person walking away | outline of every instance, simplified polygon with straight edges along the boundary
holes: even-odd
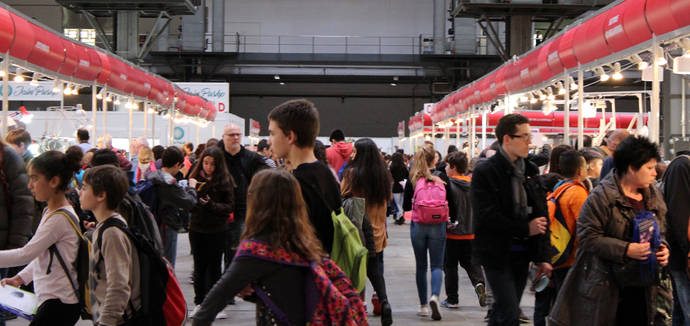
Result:
[[[226,233],[229,223],[233,223],[234,191],[235,185],[231,175],[228,171],[223,152],[217,147],[210,147],[199,156],[199,163],[190,174],[189,182],[197,191],[198,203],[192,210],[189,235],[193,259],[194,302],[196,306],[190,315],[193,316],[199,308],[207,293],[220,278]],[[215,317],[218,319],[227,318],[226,314],[222,311]]]
[[[437,320],[441,319],[438,296],[440,295],[443,275],[442,271],[446,238],[445,233],[448,211],[444,183],[439,177],[432,175],[431,170],[436,165],[435,152],[432,146],[425,146],[415,154],[409,177],[405,187],[405,195],[403,207],[403,211],[412,211],[412,221],[410,229],[411,241],[415,256],[417,290],[420,304],[420,308],[417,315],[424,317],[431,315],[432,319]],[[421,199],[417,200],[418,195],[428,202],[433,202],[436,212],[422,212],[418,208],[422,203]],[[427,297],[427,252],[430,259],[431,277],[431,298]],[[427,217],[433,219],[435,215],[439,218],[435,221],[430,221]],[[425,195],[421,196],[419,192],[425,188]]]
[[[643,137],[628,137],[618,145],[613,155],[614,169],[592,192],[583,205],[577,221],[577,232],[578,248],[574,262],[562,286],[549,318],[550,325],[595,325],[652,325],[657,310],[655,296],[659,269],[668,265],[669,251],[665,240],[666,228],[666,206],[660,193],[653,185],[656,177],[655,165],[660,158],[657,145]]]
[[[551,270],[547,229],[548,222],[545,191],[537,177],[539,172],[537,166],[525,159],[528,155],[532,137],[528,118],[518,114],[509,114],[500,119],[495,132],[499,143],[498,153],[477,166],[473,172],[470,192],[476,225],[473,250],[479,262],[484,268],[486,279],[493,295],[492,313],[488,325],[514,326],[519,324],[519,304],[526,283],[529,263],[533,261],[538,267],[538,276],[545,274],[551,277]]]
[[[409,175],[408,170],[405,165],[402,153],[396,152],[391,156],[390,172],[393,179],[393,187],[392,191],[394,200],[398,208],[400,215],[395,217],[395,224],[401,225],[405,223],[403,211],[404,185]]]
[[[193,326],[211,325],[217,313],[224,308],[228,299],[238,294],[247,300],[256,303],[256,324],[260,326],[277,325],[306,325],[313,322],[313,315],[306,315],[306,311],[321,311],[325,300],[334,310],[342,312],[337,316],[326,314],[318,315],[332,325],[367,325],[366,318],[361,300],[346,278],[337,283],[339,288],[331,287],[332,292],[321,292],[323,282],[315,282],[314,271],[332,271],[337,275],[343,275],[323,250],[308,217],[306,205],[297,179],[288,172],[280,169],[267,169],[255,175],[248,190],[246,226],[237,255],[230,267],[208,293],[192,321]],[[345,295],[348,301],[337,300],[333,297],[335,293]],[[306,298],[321,298],[319,303]]]
[[[574,150],[569,150],[562,153],[559,158],[559,173],[565,178],[556,184],[547,199],[550,205],[549,209],[551,241],[551,246],[556,254],[552,256],[551,263],[553,267],[552,277],[554,288],[535,293],[534,325],[546,326],[546,318],[570,268],[573,264],[577,248],[576,227],[576,222],[582,206],[587,198],[589,191],[585,183],[588,175],[586,162],[582,153]],[[546,293],[545,297],[537,296],[542,293]]]
[[[334,129],[331,133],[329,140],[332,146],[326,149],[326,155],[329,163],[335,172],[339,172],[344,164],[349,160],[353,149],[353,144],[345,141],[345,136],[342,130],[338,129]]]
[[[355,141],[353,152],[353,157],[343,172],[343,179],[341,183],[341,189],[343,197],[357,197],[364,198],[366,211],[365,218],[368,218],[373,230],[376,253],[367,260],[367,275],[376,293],[372,300],[375,315],[381,314],[381,325],[392,325],[392,316],[391,307],[387,296],[384,275],[384,249],[387,245],[386,214],[386,208],[392,197],[391,186],[393,181],[376,143],[367,137]]]
[[[246,149],[241,145],[242,141],[242,136],[241,129],[235,123],[229,123],[224,128],[222,139],[216,146],[223,150],[228,171],[229,171],[237,186],[234,189],[234,221],[229,224],[226,236],[226,244],[224,254],[224,266],[226,270],[229,266],[235,253],[235,249],[239,243],[240,236],[244,229],[244,223],[245,219],[247,190],[252,178],[258,171],[268,168],[262,156]],[[213,147],[207,144],[207,148]]]
[[[112,165],[105,165],[91,168],[84,174],[84,182],[80,194],[81,208],[93,212],[98,223],[94,231],[90,257],[95,260],[89,267],[89,289],[91,297],[90,305],[95,325],[122,325],[133,320],[128,320],[128,316],[133,316],[142,304],[140,289],[141,277],[137,250],[124,232],[116,227],[101,230],[105,222],[113,218],[119,220],[126,225],[125,219],[115,212],[128,190],[129,182],[125,172]]]
[[[28,284],[33,281],[38,303],[38,307],[33,319],[29,325],[74,325],[79,318],[80,309],[79,302],[71,285],[76,279],[75,265],[67,264],[68,274],[58,265],[49,249],[54,246],[65,261],[73,262],[77,257],[80,236],[72,225],[78,225],[79,221],[74,210],[65,197],[69,183],[80,166],[80,158],[72,157],[57,151],[47,151],[33,159],[29,166],[29,187],[36,200],[48,203],[35,234],[23,247],[0,251],[0,267],[28,265],[14,277],[2,279],[2,285],[9,285],[17,287]],[[25,223],[26,228],[31,224]]]
[[[460,307],[458,293],[458,263],[466,272],[474,288],[481,308],[486,306],[486,294],[484,277],[480,265],[472,260],[472,242],[474,238],[474,220],[470,198],[470,185],[471,179],[465,175],[468,164],[467,157],[464,152],[453,152],[446,157],[445,171],[450,180],[446,186],[446,190],[450,219],[446,231],[446,241],[444,267],[445,277],[445,286],[447,298],[440,304],[447,308],[456,309]]]
[[[669,268],[673,282],[673,326],[690,325],[690,279],[689,275],[690,269],[690,248],[688,227],[690,214],[690,171],[690,156],[684,155],[678,155],[669,165],[663,177],[663,186],[662,190],[665,202],[668,208],[667,218],[669,229],[667,238],[670,246],[670,255]]]
[[[319,113],[313,103],[303,99],[286,101],[274,108],[268,115],[269,125],[269,143],[275,155],[286,160],[287,168],[296,177],[299,182],[304,199],[308,209],[309,220],[313,227],[317,238],[321,241],[322,247],[326,252],[330,253],[333,247],[333,239],[334,229],[331,213],[342,205],[340,193],[340,187],[327,166],[316,159],[313,148],[319,131]]]
[[[186,217],[192,209],[197,203],[196,191],[192,188],[179,183],[173,176],[177,174],[182,166],[184,157],[180,149],[174,146],[171,146],[165,149],[162,158],[162,169],[153,172],[148,176],[147,180],[151,181],[153,189],[156,195],[155,212],[153,212],[158,224],[162,239],[164,248],[163,255],[171,264],[174,268],[175,264],[177,251],[177,240],[178,232],[184,232],[188,226]]]

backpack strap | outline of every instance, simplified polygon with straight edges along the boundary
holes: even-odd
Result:
[[[50,274],[52,265],[53,257],[56,257],[69,281],[78,300],[81,300],[81,295],[78,288],[77,284],[73,281],[66,264],[57,247],[55,242],[49,247],[50,257],[49,264],[47,268],[46,274]],[[62,215],[69,221],[73,228],[81,239],[85,239],[83,235],[74,221],[69,211],[62,209],[58,209],[46,219],[47,220],[54,215]]]
[[[286,314],[279,308],[262,288],[257,284],[253,284],[252,287],[256,294],[262,301],[273,313],[278,320],[284,325],[292,326],[293,325],[289,320]]]

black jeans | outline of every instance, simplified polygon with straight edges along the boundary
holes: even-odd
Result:
[[[374,256],[370,256],[367,261],[367,276],[372,286],[378,297],[380,302],[387,301],[387,295],[385,281],[383,273],[383,251]]]
[[[29,325],[32,326],[72,326],[80,319],[80,304],[64,304],[58,299],[50,299],[43,302],[38,308],[35,316]]]
[[[489,320],[488,326],[515,326],[519,325],[519,317],[520,311],[519,306],[522,294],[526,284],[528,273],[529,259],[526,252],[511,252],[510,260],[507,266],[498,267],[484,266],[486,277],[493,294],[494,302],[492,306],[493,312]]]
[[[195,297],[193,302],[197,305],[202,303],[207,293],[220,278],[221,274],[222,258],[225,246],[225,232],[213,233],[201,233],[190,231],[189,236],[193,258],[193,276]]]
[[[458,290],[459,285],[458,268],[458,263],[466,271],[473,287],[480,283],[485,283],[481,268],[480,266],[472,263],[472,240],[464,240],[446,239],[446,245],[444,265],[445,279],[445,288],[447,296],[447,302],[453,304],[459,303]]]
[[[224,251],[224,270],[227,270],[232,262],[242,233],[244,230],[244,217],[237,219],[238,215],[235,216],[236,220],[234,222],[229,224],[229,228],[226,232]]]

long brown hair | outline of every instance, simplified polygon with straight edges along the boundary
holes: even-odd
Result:
[[[424,178],[428,180],[434,179],[431,173],[432,164],[435,158],[436,153],[433,148],[427,146],[423,146],[414,156],[412,165],[410,169],[409,174],[410,180],[413,186],[416,186],[417,180]]]
[[[241,236],[241,240],[263,237],[273,248],[280,248],[293,252],[310,261],[319,261],[326,256],[311,224],[308,217],[306,205],[303,198],[300,186],[296,178],[288,172],[280,169],[268,169],[259,172],[254,176],[248,190],[247,199],[247,210],[245,230]]]

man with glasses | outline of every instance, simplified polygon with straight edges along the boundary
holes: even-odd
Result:
[[[227,270],[234,256],[236,246],[239,244],[239,240],[244,228],[244,222],[246,210],[246,200],[248,187],[255,173],[265,168],[269,168],[262,156],[254,152],[247,150],[241,145],[242,139],[242,135],[240,127],[232,122],[225,126],[221,141],[217,144],[224,152],[227,167],[235,182],[236,186],[234,190],[235,205],[234,214],[234,221],[230,224],[226,240],[226,246],[224,263]]]
[[[499,144],[497,153],[475,168],[471,184],[471,196],[473,211],[476,223],[474,244],[473,248],[479,263],[484,267],[487,282],[493,293],[494,302],[492,306],[493,312],[489,319],[489,325],[515,326],[519,324],[520,309],[519,304],[527,279],[529,262],[533,261],[538,267],[538,277],[544,274],[551,277],[551,271],[547,225],[548,212],[545,191],[538,178],[539,171],[536,165],[527,160],[532,137],[528,118],[517,114],[509,114],[500,119],[495,132]]]

